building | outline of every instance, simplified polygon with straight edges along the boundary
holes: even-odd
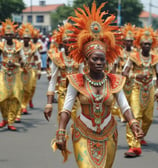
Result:
[[[44,0],[40,0],[42,1],[39,1],[39,5],[37,6],[33,6],[27,7],[27,8],[23,10],[22,17],[22,23],[28,23],[26,22],[32,23],[34,27],[38,28],[42,33],[43,31],[43,34],[47,34],[46,33],[51,31],[52,30],[52,26],[51,25],[53,24],[51,20],[51,15],[53,11],[54,13],[59,6],[64,6],[64,4],[58,4],[46,5],[45,1]]]
[[[152,24],[152,18],[153,18],[157,19],[156,18],[158,19],[158,15],[156,14],[151,14],[150,16],[150,13],[146,11],[144,11],[140,14],[139,19],[142,23],[142,26],[146,26],[150,25],[151,22]],[[150,21],[150,19],[151,19],[151,20]]]

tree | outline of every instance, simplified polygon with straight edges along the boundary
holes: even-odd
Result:
[[[141,0],[121,0],[121,25],[123,25],[126,23],[130,22],[131,24],[135,24],[136,26],[140,26],[141,24],[139,20],[139,16],[143,9],[143,4],[139,1]],[[74,9],[79,8],[83,8],[83,4],[85,4],[91,7],[92,3],[95,0],[74,0],[73,4],[71,7],[70,5],[66,6],[62,6],[58,8],[56,12],[52,14],[53,29],[57,27],[58,24],[62,23],[62,21],[67,19],[70,16],[74,16]],[[118,0],[109,0],[105,6],[102,10],[103,11],[109,11],[109,14],[113,14],[116,16],[117,16],[118,6]],[[97,7],[100,6],[101,3],[106,2],[106,0],[96,0]]]
[[[121,25],[125,25],[123,24],[130,22],[131,24],[135,24],[136,26],[140,26],[139,16],[143,9],[143,4],[139,1],[141,0],[121,0]],[[103,11],[109,11],[109,14],[114,14],[116,17],[117,19],[118,7],[118,0],[111,0],[113,1],[108,1],[104,8],[103,7]],[[105,2],[105,0],[104,0],[97,0],[96,2],[98,7],[101,3]],[[91,4],[93,1],[94,0],[91,0]]]
[[[153,19],[152,22],[152,26],[154,30],[157,30],[158,28],[158,18],[151,18]]]
[[[0,21],[3,21],[7,18],[11,18],[11,17],[13,13],[16,14],[21,14],[23,9],[25,9],[25,5],[23,1],[24,0],[0,0]]]
[[[75,16],[74,8],[75,9],[81,7],[79,8],[83,8],[83,4],[90,5],[91,5],[91,1],[90,3],[91,0],[74,0],[73,3],[72,7],[69,3],[66,7],[66,5],[58,7],[58,9],[54,12],[52,13],[51,18],[52,24],[52,28],[53,30],[56,29],[58,24],[62,25],[64,20],[68,20],[66,19],[70,16]]]
[[[67,6],[66,5],[58,7],[58,9],[54,12],[53,12],[51,16],[52,28],[53,30],[56,29],[58,24],[62,25],[64,20],[66,20],[69,16],[74,15],[74,11],[72,7],[71,6]]]

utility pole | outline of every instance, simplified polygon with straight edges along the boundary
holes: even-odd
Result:
[[[32,8],[32,0],[30,0],[30,4],[31,14],[31,23],[33,23],[33,19]]]
[[[121,0],[118,0],[118,6],[117,19],[117,25],[120,26],[121,24]]]
[[[149,3],[149,13],[148,24],[149,26],[152,25],[152,0],[150,0]]]

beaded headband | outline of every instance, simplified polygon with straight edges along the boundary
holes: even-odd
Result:
[[[22,24],[21,28],[18,29],[19,36],[22,38],[31,38],[32,36],[33,26],[29,23],[25,23],[27,24]]]
[[[18,25],[15,25],[14,22],[13,23],[10,19],[6,19],[5,22],[2,22],[1,34],[3,35],[8,34],[14,34],[16,31],[16,29]]]
[[[70,39],[69,38],[70,43],[73,47],[70,52],[71,57],[77,62],[83,62],[85,61],[85,57],[89,56],[90,54],[97,50],[104,52],[106,56],[106,60],[110,63],[114,62],[114,61],[119,54],[120,54],[121,48],[120,44],[122,43],[121,36],[122,35],[118,32],[119,28],[116,26],[110,26],[111,23],[115,21],[115,16],[113,15],[108,16],[105,20],[103,17],[105,17],[108,13],[104,11],[102,13],[101,10],[105,5],[107,3],[102,3],[98,9],[97,10],[96,5],[95,0],[92,4],[92,7],[90,11],[90,8],[84,5],[84,9],[78,8],[75,11],[76,16],[74,17],[69,17],[69,18],[73,23],[72,27],[68,30],[70,30],[73,32],[69,33]]]
[[[125,24],[123,28],[122,27],[121,31],[123,35],[123,38],[126,40],[134,40],[135,36],[135,26],[130,24],[130,23],[126,24]]]
[[[146,27],[138,29],[135,42],[133,43],[138,47],[140,47],[140,44],[144,42],[151,43],[151,47],[153,48],[156,47],[157,44],[156,35],[154,31],[151,27]]]
[[[91,41],[87,43],[84,45],[83,51],[86,57],[88,57],[93,53],[96,51],[100,51],[104,53],[105,55],[106,53],[106,47],[105,43],[104,43],[100,41]]]

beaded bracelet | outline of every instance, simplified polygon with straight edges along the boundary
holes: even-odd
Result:
[[[42,62],[39,60],[35,62],[36,64],[36,65]]]
[[[59,143],[59,141],[62,142],[64,140],[65,141],[66,130],[64,129],[58,129],[56,132],[56,138]]]
[[[47,96],[53,96],[55,94],[54,91],[48,91],[47,94]]]
[[[156,94],[158,93],[158,87],[155,91],[155,95]]]
[[[70,116],[71,116],[71,112],[67,110],[64,110],[59,112],[59,117],[61,114],[62,113],[66,113]]]
[[[46,104],[45,108],[52,108],[52,104]]]
[[[39,74],[41,74],[41,71],[39,70],[36,72]]]
[[[56,131],[56,135],[61,136],[65,136],[66,132],[66,130],[64,129],[59,129]]]
[[[51,76],[51,75],[50,73],[45,76],[49,77]]]
[[[128,124],[129,124],[129,126],[131,129],[134,123],[135,125],[135,122],[138,126],[139,124],[139,122],[135,119],[131,119]]]

